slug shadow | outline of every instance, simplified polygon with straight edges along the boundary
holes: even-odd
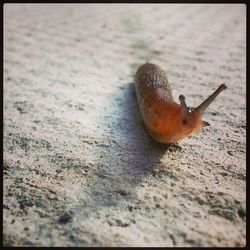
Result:
[[[85,210],[94,212],[101,207],[109,207],[114,206],[123,207],[125,201],[136,199],[135,188],[143,182],[147,176],[151,174],[155,167],[161,165],[160,161],[164,154],[168,151],[172,152],[181,148],[177,145],[173,145],[169,146],[155,142],[147,133],[143,124],[139,110],[133,83],[129,83],[118,89],[118,91],[110,97],[108,107],[105,107],[108,111],[102,119],[101,123],[105,132],[102,141],[107,144],[100,142],[97,146],[95,150],[96,158],[100,158],[92,173],[96,176],[88,186],[88,195],[84,202],[84,206],[90,206],[94,209]]]

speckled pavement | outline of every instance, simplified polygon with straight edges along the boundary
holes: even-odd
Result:
[[[10,246],[185,246],[245,246],[246,242],[246,39],[246,6],[242,4],[115,4],[63,4],[4,4],[4,135],[3,246]],[[207,110],[204,119],[212,125],[204,128],[199,137],[190,137],[173,146],[165,146],[155,143],[145,131],[138,108],[133,85],[133,77],[139,65],[147,62],[156,63],[167,71],[174,98],[177,102],[180,94],[185,95],[188,106],[196,107],[222,83],[226,83],[228,87]]]

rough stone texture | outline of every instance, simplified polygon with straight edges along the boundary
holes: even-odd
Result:
[[[246,68],[246,5],[137,4],[50,5],[9,4],[4,6],[4,150],[3,245],[8,246],[244,246],[246,237]],[[204,128],[200,136],[188,138],[175,145],[169,147],[156,144],[145,132],[138,109],[133,84],[133,77],[138,66],[146,61],[155,63],[167,70],[176,102],[179,94],[185,94],[188,105],[196,106],[224,81],[228,87],[206,111],[205,118],[212,126]]]

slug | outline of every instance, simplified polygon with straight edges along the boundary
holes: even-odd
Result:
[[[176,103],[173,98],[170,86],[167,77],[167,73],[158,66],[147,62],[139,67],[135,75],[135,89],[140,112],[147,129],[152,138],[158,142],[167,144],[174,143],[187,137],[196,134],[198,135],[203,127],[211,125],[207,122],[202,120],[203,113],[207,108],[221,92],[227,88],[226,84],[221,84],[211,95],[196,108],[187,107],[184,96],[180,94],[179,98],[180,104]]]

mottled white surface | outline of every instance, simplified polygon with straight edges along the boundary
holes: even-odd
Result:
[[[244,246],[246,235],[246,161],[246,6],[242,4],[187,4],[116,4],[74,4],[56,5],[4,4],[4,156],[3,245],[8,246]],[[167,70],[176,102],[180,94],[185,94],[188,106],[196,106],[224,81],[228,87],[209,108],[204,119],[212,125],[204,129],[199,137],[191,137],[182,141],[176,146],[166,147],[153,142],[143,128],[132,83],[137,67],[146,61],[155,63]]]

